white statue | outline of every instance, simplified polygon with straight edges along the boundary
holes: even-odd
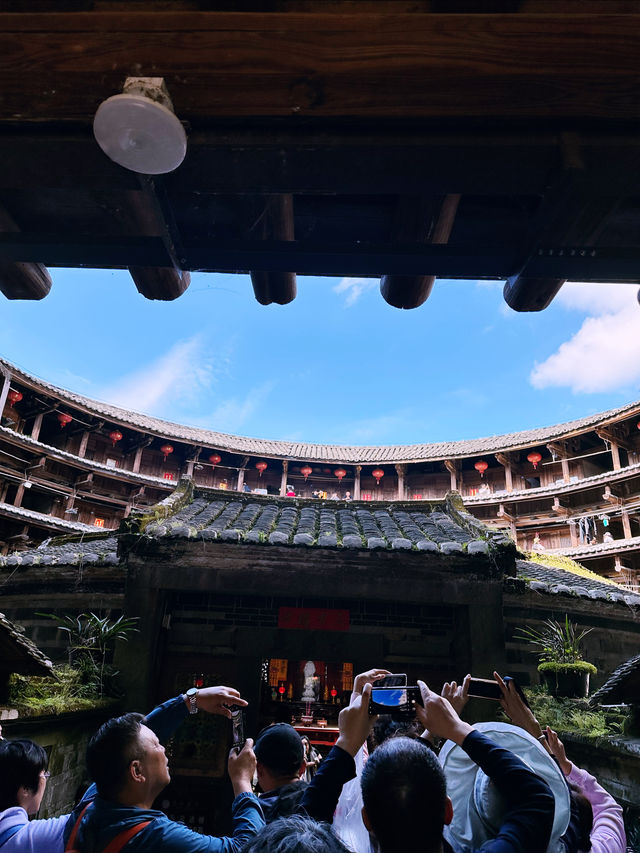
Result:
[[[306,662],[304,669],[304,689],[300,700],[307,702],[314,702],[318,700],[319,686],[319,679],[315,674],[316,671],[314,662],[310,660]]]

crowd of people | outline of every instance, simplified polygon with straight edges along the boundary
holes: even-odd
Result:
[[[390,673],[374,668],[355,677],[350,704],[339,713],[339,738],[323,761],[288,723],[273,724],[229,753],[228,772],[233,789],[232,834],[227,837],[200,835],[152,806],[170,780],[169,765],[163,744],[189,715],[202,712],[232,717],[232,711],[247,704],[232,687],[207,687],[170,699],[146,716],[130,712],[105,722],[88,742],[87,767],[92,783],[71,814],[44,820],[28,818],[38,813],[49,775],[45,749],[30,740],[0,740],[0,853],[106,853],[158,851],[173,853],[294,853],[406,853],[413,850],[428,853],[579,853],[625,853],[626,841],[620,805],[590,775],[569,760],[555,731],[541,728],[517,683],[494,672],[504,710],[511,722],[469,724],[460,716],[468,700],[469,679],[445,684],[439,695],[421,681],[413,719],[400,720],[369,714],[372,687]]]

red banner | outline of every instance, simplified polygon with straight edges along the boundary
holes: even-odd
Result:
[[[279,607],[278,627],[287,629],[300,630],[348,631],[349,627],[349,611],[334,609]]]

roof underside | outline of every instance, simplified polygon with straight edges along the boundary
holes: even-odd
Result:
[[[504,296],[516,310],[541,310],[565,280],[637,281],[640,256],[640,73],[637,57],[640,17],[619,0],[485,0],[475,3],[458,0],[280,0],[137,2],[74,0],[32,4],[7,1],[0,20],[0,287],[9,298],[43,298],[51,285],[43,265],[129,268],[137,288],[149,298],[174,299],[188,286],[187,270],[250,272],[256,297],[262,303],[290,301],[295,295],[295,274],[381,276],[384,299],[398,307],[416,307],[427,297],[434,277],[509,279]],[[174,173],[153,180],[115,165],[99,149],[90,131],[95,110],[104,99],[121,91],[127,76],[163,76],[176,112],[188,131],[188,157]]]

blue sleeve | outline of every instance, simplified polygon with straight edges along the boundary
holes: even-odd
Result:
[[[334,746],[320,764],[310,783],[305,790],[300,806],[308,815],[318,821],[332,822],[337,803],[344,784],[355,777],[355,763],[353,757],[339,747]]]
[[[146,717],[146,724],[158,737],[161,742],[166,741],[180,725],[189,714],[181,694],[155,707]]]
[[[506,802],[507,810],[498,836],[482,846],[482,853],[538,853],[547,849],[553,824],[555,804],[553,796],[547,784],[530,770],[514,753],[497,746],[480,732],[472,731],[464,741],[462,747],[469,756],[493,781]]]
[[[132,839],[127,846],[134,853],[149,853],[156,850],[166,853],[239,853],[265,824],[261,807],[255,794],[244,793],[236,797],[232,805],[233,833],[232,837],[218,837],[199,834],[181,824],[164,817],[153,820],[151,824]]]

